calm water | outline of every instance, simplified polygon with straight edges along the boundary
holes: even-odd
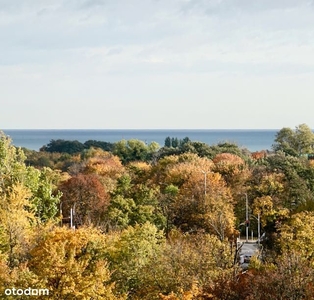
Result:
[[[251,151],[266,150],[270,150],[276,134],[279,130],[1,130],[12,139],[12,143],[18,147],[24,147],[33,150],[38,150],[44,145],[48,144],[52,139],[77,140],[83,143],[88,140],[93,140],[111,142],[116,142],[122,139],[138,139],[148,143],[153,141],[157,142],[160,146],[164,145],[165,138],[169,136],[181,139],[188,137],[193,141],[199,141],[211,145],[221,142],[232,142]]]

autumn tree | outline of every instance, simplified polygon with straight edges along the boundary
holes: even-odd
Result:
[[[285,223],[280,226],[279,231],[280,232],[279,241],[282,249],[291,250],[295,250],[302,254],[306,258],[313,261],[314,255],[314,237],[312,229],[314,225],[314,212],[304,212],[298,213],[291,216]]]
[[[81,157],[82,161],[82,165],[79,173],[87,174],[92,175],[97,175],[99,179],[103,184],[108,192],[112,192],[115,188],[117,183],[117,179],[121,177],[125,173],[125,169],[120,160],[118,156],[116,156],[109,152],[104,151],[100,149],[94,148],[89,149],[83,152]]]
[[[48,169],[36,170],[35,168],[26,166],[24,162],[25,156],[22,150],[13,146],[9,138],[1,133],[0,140],[0,211],[0,233],[2,241],[2,251],[7,254],[9,266],[12,267],[17,265],[24,260],[29,246],[29,239],[34,226],[40,223],[56,218],[57,206],[61,195],[55,192],[56,186],[59,179],[59,173]]]
[[[285,299],[293,300],[302,299],[308,300],[313,299],[314,293],[313,286],[314,274],[312,266],[298,253],[294,251],[287,253],[283,253],[276,258],[275,262],[267,262],[262,264],[258,261],[254,259],[248,271],[237,276],[236,281],[231,281],[227,282],[222,285],[219,281],[213,290],[211,290],[214,299],[244,299],[251,300],[255,299],[262,300]],[[225,298],[221,297],[223,294]]]
[[[216,236],[202,233],[192,234],[183,234],[177,231],[172,231],[166,243],[162,245],[160,254],[157,256],[146,265],[141,276],[141,284],[137,294],[139,299],[159,299],[159,295],[175,295],[180,299],[185,299],[184,296],[192,289],[196,286],[201,289],[207,286],[214,286],[216,281],[220,277],[229,277],[238,269],[233,263],[233,254],[229,244],[225,242],[220,241]],[[194,298],[185,298],[189,300]]]
[[[12,267],[16,266],[25,259],[29,247],[29,243],[33,225],[36,221],[35,217],[31,210],[29,199],[31,195],[30,191],[22,185],[18,183],[8,188],[6,194],[0,196],[0,252],[7,254],[8,260],[8,265]]]
[[[123,295],[116,297],[113,292],[114,288],[114,283],[108,283],[111,279],[111,274],[108,268],[108,264],[105,258],[104,248],[106,244],[105,238],[101,233],[94,229],[90,228],[82,228],[77,230],[73,230],[64,228],[55,228],[44,236],[30,252],[31,256],[29,263],[29,268],[38,278],[36,287],[49,289],[50,293],[50,299],[106,299],[110,300],[119,299],[124,299]]]
[[[91,224],[98,226],[105,223],[105,214],[110,201],[110,197],[97,175],[87,175],[81,174],[72,177],[60,185],[60,190],[62,193],[61,202],[60,206],[62,211],[63,217],[70,217],[70,210],[73,209],[74,217],[74,225],[84,225]]]
[[[213,171],[221,174],[229,188],[230,188],[233,195],[236,195],[245,192],[245,188],[244,187],[251,176],[251,173],[244,159],[239,156],[235,154],[227,153],[218,153],[213,159],[214,164]]]
[[[165,233],[167,238],[169,233],[172,228],[173,228],[174,224],[174,220],[175,214],[173,207],[175,202],[175,199],[179,192],[179,188],[177,186],[170,184],[165,187],[162,191],[159,197],[159,202],[160,208],[162,213],[165,218]]]
[[[33,167],[25,165],[25,157],[24,153],[20,148],[16,148],[11,144],[11,140],[3,134],[0,138],[0,172],[1,176],[0,181],[0,194],[5,195],[15,184],[20,184],[29,190],[30,194],[28,198],[29,204],[36,215],[42,222],[55,217],[57,212],[57,206],[60,200],[61,194],[57,192],[57,186],[61,178],[59,171],[54,171],[49,168],[44,168],[40,170],[36,169]]]
[[[3,132],[0,132],[0,175],[1,173],[0,182],[0,193],[5,193],[6,188],[13,186],[16,182],[24,182],[26,177],[27,172],[27,168],[24,162],[26,157],[23,151],[19,148],[14,147],[10,138],[6,136]]]
[[[174,216],[174,225],[185,231],[197,230],[201,229],[219,236],[222,240],[233,235],[234,220],[233,205],[233,201],[231,193],[221,175],[210,171],[213,165],[211,161],[205,158],[200,158],[194,157],[195,160],[179,162],[168,170],[169,181],[180,189],[172,205],[172,213]]]
[[[268,189],[272,189],[269,191],[274,194],[276,191],[276,204],[280,205],[293,211],[298,210],[298,206],[303,206],[306,202],[313,201],[314,181],[313,176],[314,174],[307,160],[301,158],[283,155],[282,153],[276,153],[278,154],[267,157],[265,161],[266,169],[266,173],[273,173],[272,177],[274,182],[270,185],[268,185]],[[271,179],[270,175],[269,179]]]
[[[130,177],[133,183],[135,184],[148,183],[151,181],[151,176],[152,164],[146,163],[148,162],[134,161],[136,162],[131,162],[127,164],[126,169],[127,173]]]
[[[157,164],[153,166],[151,172],[152,176],[151,181],[160,187],[161,192],[160,199],[160,203],[164,209],[166,187],[172,186],[179,191],[172,195],[167,207],[168,221],[172,221],[169,225],[174,226],[188,232],[202,229],[208,232],[219,235],[221,239],[233,237],[234,231],[234,223],[235,219],[233,210],[234,206],[233,199],[230,190],[221,175],[213,171],[214,164],[210,159],[191,153],[184,153],[184,154],[165,157],[159,160]]]

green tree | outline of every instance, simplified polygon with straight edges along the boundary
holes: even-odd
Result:
[[[65,153],[72,154],[79,153],[85,149],[85,145],[80,142],[76,140],[72,141],[60,139],[54,140],[53,138],[48,144],[41,147],[40,151],[52,152]]]
[[[57,188],[58,185],[62,178],[62,177],[59,171],[55,171],[45,167],[45,168],[39,170],[32,167],[27,167],[27,178],[25,181],[25,186],[29,188],[32,194],[29,200],[31,204],[36,216],[40,220],[44,222],[48,220],[56,217],[58,212],[58,208],[62,194]]]
[[[158,150],[159,146],[156,142],[153,142],[148,145],[144,142],[136,139],[132,139],[128,140],[122,140],[114,144],[114,146],[113,153],[119,157],[122,161],[123,163],[127,163],[131,161],[147,161],[151,159],[153,154]]]
[[[24,163],[26,158],[24,153],[21,148],[17,148],[12,145],[12,140],[8,137],[2,132],[0,132],[0,189],[0,193],[5,193],[6,189],[12,186],[18,182],[23,182],[25,178],[27,173],[27,169]]]
[[[88,149],[93,147],[94,148],[99,148],[105,151],[109,151],[109,152],[113,151],[114,145],[113,143],[101,141],[93,140],[89,140],[84,143],[85,148]]]
[[[133,184],[129,176],[122,176],[118,181],[117,189],[112,194],[112,198],[108,210],[109,221],[113,227],[118,227],[123,228],[128,225],[143,224],[147,222],[153,223],[160,228],[164,228],[164,219],[161,213],[158,209],[158,190],[150,187],[143,183]]]
[[[314,145],[314,134],[310,128],[305,124],[297,125],[294,131],[290,128],[283,128],[276,134],[275,141],[273,148],[276,151],[282,151],[290,155],[296,156],[300,156],[304,154],[312,153]]]
[[[159,202],[163,215],[166,219],[165,226],[165,233],[167,238],[170,231],[173,226],[174,216],[173,205],[175,201],[175,197],[177,196],[179,192],[179,188],[178,187],[171,184],[165,187],[161,193]]]
[[[115,233],[109,236],[107,243],[107,254],[106,256],[109,262],[109,266],[112,271],[112,280],[116,285],[116,289],[120,294],[128,293],[130,298],[136,292],[140,285],[141,281],[141,277],[143,277],[145,273],[144,269],[147,264],[158,255],[161,246],[164,242],[163,234],[153,225],[149,223],[146,223],[142,225],[129,226],[119,234]]]
[[[171,146],[171,139],[168,135],[168,137],[166,137],[164,144],[164,146],[170,148]]]
[[[40,170],[30,166],[26,166],[24,162],[26,158],[23,151],[19,148],[15,148],[11,143],[11,139],[0,133],[0,195],[4,196],[11,190],[9,189],[18,184],[22,185],[30,191],[30,195],[27,199],[32,210],[41,221],[45,221],[50,218],[55,218],[57,211],[57,205],[59,202],[61,194],[56,191],[56,187],[61,177],[59,171],[54,171],[48,168],[44,168]]]
[[[179,145],[179,141],[177,137],[173,138],[171,140],[171,145],[173,148],[177,148]]]

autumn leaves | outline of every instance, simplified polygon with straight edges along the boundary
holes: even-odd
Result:
[[[302,157],[291,156],[280,151],[260,156],[252,155],[246,151],[229,145],[206,147],[199,153],[194,152],[190,141],[186,141],[185,148],[176,153],[164,149],[162,155],[151,155],[155,151],[151,145],[149,155],[136,150],[141,143],[131,143],[121,142],[116,153],[93,148],[71,155],[51,154],[51,168],[41,166],[36,168],[25,163],[25,153],[14,147],[6,136],[0,135],[0,290],[1,296],[7,288],[49,289],[49,299],[253,299],[290,299],[287,290],[296,299],[311,299],[314,293],[313,252],[314,169],[311,163]],[[261,229],[267,238],[263,244],[262,260],[252,258],[247,272],[243,274],[238,265],[236,238],[246,217],[244,193],[248,196],[250,227],[256,237],[258,225],[252,216],[260,216]],[[69,228],[70,211],[75,230]]]

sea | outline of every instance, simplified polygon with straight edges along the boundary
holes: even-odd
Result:
[[[109,142],[113,143],[122,140],[137,139],[143,141],[148,144],[152,142],[156,142],[162,147],[167,137],[182,139],[188,137],[193,141],[203,142],[211,146],[220,143],[227,142],[237,144],[240,148],[245,148],[252,152],[264,150],[271,150],[276,134],[279,130],[247,129],[240,130],[214,129],[185,129],[164,129],[160,130],[156,129],[142,129],[140,130],[126,129],[63,129],[0,129],[5,135],[9,136],[14,146],[19,147],[23,147],[28,149],[37,151],[52,140],[60,139],[73,141],[76,140],[83,143],[88,140],[93,140]]]

